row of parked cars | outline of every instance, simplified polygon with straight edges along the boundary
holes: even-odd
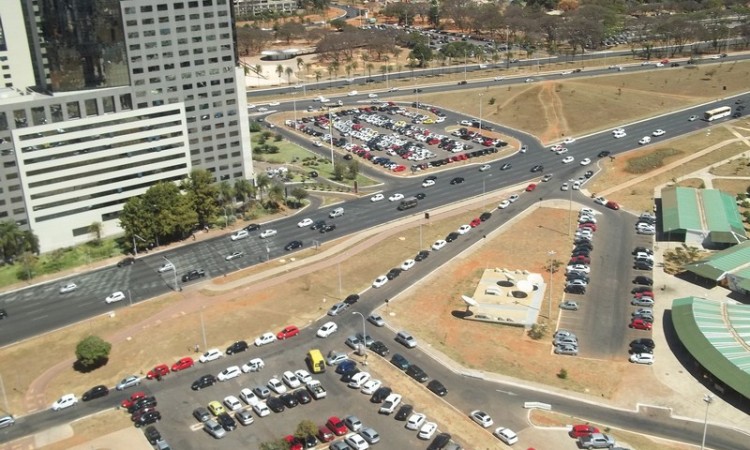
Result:
[[[636,275],[632,281],[634,285],[631,291],[632,297],[629,303],[636,308],[631,313],[630,328],[647,331],[652,329],[654,318],[653,308],[655,301],[655,295],[653,291],[653,279],[646,275]],[[649,338],[640,338],[631,342],[629,346],[629,361],[633,363],[652,365],[654,361],[653,349],[655,345],[653,340]],[[634,259],[634,268],[642,270],[653,270],[653,249],[643,246],[633,248],[632,255]],[[641,215],[650,223],[655,223],[655,218],[649,214]]]

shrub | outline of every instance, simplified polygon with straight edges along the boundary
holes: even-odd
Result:
[[[567,369],[561,368],[559,372],[557,373],[557,377],[564,380],[565,379],[567,379],[568,375]]]

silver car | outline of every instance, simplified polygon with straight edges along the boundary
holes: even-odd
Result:
[[[571,355],[575,356],[578,355],[578,347],[573,345],[565,344],[564,345],[560,345],[555,347],[554,352],[556,354],[567,355]]]
[[[220,439],[226,436],[226,430],[217,422],[213,418],[204,423],[204,430],[210,434],[216,439]]]
[[[575,301],[568,300],[566,301],[565,301],[560,304],[560,308],[564,310],[577,311],[578,309],[578,303]]]
[[[374,444],[380,442],[380,436],[375,429],[367,427],[360,430],[359,433],[369,444]]]
[[[335,316],[337,315],[346,309],[349,305],[343,302],[339,302],[335,304],[329,309],[329,310],[327,314],[330,316]]]
[[[123,390],[132,387],[140,385],[141,378],[134,375],[132,375],[127,377],[120,381],[116,386],[116,390]]]

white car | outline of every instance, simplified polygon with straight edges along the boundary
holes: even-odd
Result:
[[[560,73],[560,75],[564,75],[563,76],[572,74],[574,72],[570,71],[564,71]]]
[[[367,95],[369,96],[367,97],[372,98],[378,98],[378,94],[375,93],[371,93]]]
[[[243,373],[255,372],[259,371],[265,367],[264,361],[260,358],[253,358],[246,364],[242,365],[241,369]]]
[[[470,413],[470,418],[476,422],[476,423],[485,428],[488,428],[494,424],[493,420],[486,412],[479,410],[475,410]]]
[[[647,353],[638,353],[630,356],[629,360],[633,363],[642,364],[652,365],[654,361],[654,355]]]
[[[431,249],[436,251],[441,249],[447,245],[447,243],[446,241],[441,239],[442,240],[438,240],[432,245]]]
[[[57,411],[74,406],[78,402],[78,398],[73,394],[66,394],[59,399],[53,403],[51,408],[53,411]]]
[[[125,295],[122,291],[118,291],[111,294],[107,297],[106,296],[105,302],[108,304],[121,301],[125,299]]]
[[[500,76],[494,77],[493,81],[499,81],[504,80],[504,77]]]
[[[415,263],[416,263],[415,260],[411,259],[406,259],[408,260],[404,261],[400,267],[402,271],[407,271],[413,267],[414,267]]]
[[[277,230],[273,229],[267,229],[260,234],[260,238],[263,239],[270,237],[271,237],[277,234]]]
[[[425,422],[420,429],[418,435],[418,439],[428,440],[432,438],[437,429],[437,424],[433,422]]]
[[[63,294],[68,293],[76,290],[78,286],[74,283],[68,283],[68,284],[61,286],[58,293]]]
[[[402,398],[401,394],[393,393],[388,395],[379,410],[380,414],[392,414],[401,402]]]
[[[423,187],[428,187],[433,186],[437,183],[435,182],[437,181],[429,179],[431,180],[427,180],[423,181],[422,186]]]
[[[260,401],[252,407],[255,413],[260,417],[264,417],[269,415],[270,414],[270,410],[267,406],[265,402],[261,401]]]
[[[363,437],[356,433],[352,433],[345,438],[344,441],[351,449],[356,450],[366,450],[370,448],[368,443]]]
[[[582,208],[579,212],[579,216],[582,215],[588,215],[592,216],[595,214],[595,210],[594,210],[590,208]]]
[[[257,106],[253,104],[249,104],[248,106],[247,104],[247,109],[249,110],[257,108],[255,107]]]
[[[275,392],[275,393],[279,395],[283,394],[287,392],[287,389],[285,385],[278,379],[274,377],[272,377],[267,384],[268,388]]]
[[[282,379],[284,383],[292,389],[295,389],[301,386],[301,381],[297,377],[294,372],[290,371],[285,371],[282,375]]]
[[[565,139],[564,138],[563,144],[571,144],[575,142],[577,140],[573,137],[569,137]]]
[[[651,138],[650,136],[646,136],[644,137],[638,141],[639,146],[640,145],[644,145],[647,144],[651,142]]]
[[[271,332],[265,332],[254,341],[255,346],[262,346],[273,342],[277,340],[277,338],[275,334]]]
[[[240,368],[237,366],[230,366],[223,371],[218,374],[217,379],[220,381],[227,381],[234,378],[238,377],[242,373]]]
[[[479,171],[482,172],[489,170],[491,167],[491,165],[487,164],[485,164],[479,167]]]
[[[580,161],[580,163],[581,166],[586,166],[590,164],[591,163],[591,159],[590,158],[586,158]]]
[[[570,265],[566,267],[566,273],[576,271],[574,272],[590,273],[590,268],[588,265],[582,264],[577,264],[573,265]]]
[[[519,199],[521,197],[517,194],[512,194],[508,199],[509,202],[513,203]]]
[[[597,220],[592,216],[583,215],[579,217],[578,222],[579,223],[592,223],[596,224],[597,222]]]
[[[260,400],[252,390],[248,388],[243,388],[240,393],[240,398],[246,403],[251,406],[253,406],[260,402]]]
[[[314,223],[312,219],[310,218],[305,218],[296,224],[300,228],[308,227]]]
[[[351,91],[346,95],[351,96],[355,96],[359,94],[358,91],[354,90],[352,91]]]
[[[503,202],[502,200],[498,206],[499,209],[504,209],[511,205],[509,200],[503,200]]]
[[[597,197],[594,199],[595,203],[602,205],[606,205],[607,201],[606,198],[602,197]]]
[[[400,193],[395,193],[388,198],[391,202],[402,200],[404,197],[404,195]]]
[[[567,191],[569,190],[569,186],[567,182],[564,182],[561,186],[561,191]]]
[[[360,389],[366,382],[370,380],[371,376],[368,372],[359,372],[353,376],[349,383],[348,382],[348,387],[355,389]]]
[[[232,411],[236,411],[242,408],[242,405],[240,401],[235,396],[231,395],[230,395],[226,397],[225,397],[223,401],[227,408]]]
[[[205,363],[219,359],[219,358],[223,357],[223,353],[218,349],[211,349],[207,351],[204,354],[199,357],[199,362],[204,363]]]
[[[613,136],[618,139],[626,136],[626,132],[624,131],[615,131],[614,133],[613,131]]]
[[[562,155],[568,152],[569,151],[568,148],[564,147],[561,147],[555,151],[556,154],[561,155]]]
[[[372,395],[376,391],[382,386],[382,381],[375,379],[370,379],[362,385],[361,392],[367,395]]]
[[[299,370],[294,371],[294,373],[299,381],[304,384],[306,384],[312,380],[312,378],[311,374],[307,371],[303,369],[299,369]]]
[[[412,430],[417,430],[425,423],[426,419],[426,415],[421,413],[412,413],[407,420],[405,427]]]
[[[581,182],[577,180],[573,183],[572,188],[572,190],[579,190],[581,186]]]
[[[375,202],[383,200],[385,198],[383,194],[382,193],[378,193],[378,194],[373,195],[370,199],[371,202]]]
[[[327,322],[319,328],[316,334],[318,337],[325,338],[329,336],[337,331],[337,327],[336,323],[332,322]]]
[[[652,136],[657,137],[663,136],[665,133],[666,132],[662,129],[656,129],[652,134]]]
[[[573,156],[569,156],[567,157],[566,157],[562,160],[563,164],[567,164],[570,163],[574,161],[574,157]]]
[[[503,442],[508,445],[512,445],[518,442],[518,437],[516,433],[511,430],[503,427],[499,427],[495,429],[493,434],[499,439]]]
[[[246,230],[238,230],[238,231],[231,235],[230,240],[235,241],[249,237],[249,232]]]
[[[271,102],[267,105],[269,106],[276,107],[274,106],[279,106],[280,104],[280,102],[276,101],[272,102]]]
[[[375,279],[372,285],[373,288],[379,288],[385,285],[388,281],[388,280],[387,276],[383,275],[381,275]]]
[[[470,225],[464,224],[457,229],[457,232],[461,235],[463,235],[467,233],[472,229]]]
[[[174,265],[171,263],[165,263],[157,270],[159,273],[163,273],[174,270]]]

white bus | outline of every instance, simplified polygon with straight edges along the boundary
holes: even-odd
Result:
[[[727,106],[720,107],[704,112],[704,120],[711,121],[730,116],[732,112],[732,108]]]

